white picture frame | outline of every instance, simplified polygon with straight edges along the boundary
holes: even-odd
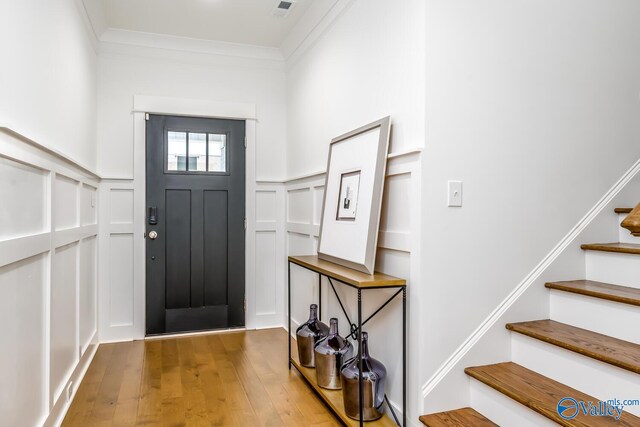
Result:
[[[318,257],[368,274],[374,273],[380,215],[383,193],[390,133],[390,117],[386,117],[333,139],[329,151],[318,246]]]

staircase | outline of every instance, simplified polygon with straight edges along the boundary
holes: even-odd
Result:
[[[586,279],[546,283],[550,293],[550,319],[536,320],[507,324],[506,328],[511,331],[512,361],[483,366],[469,367],[464,370],[470,378],[472,407],[421,416],[420,421],[428,427],[476,426],[533,427],[558,425],[567,426],[629,426],[640,427],[640,237],[635,237],[631,216],[640,213],[640,206],[635,208],[618,208],[614,211],[623,219],[622,224],[628,231],[621,228],[619,243],[582,244],[586,259]],[[637,399],[636,405],[627,405],[622,412],[610,405],[598,404],[599,398],[604,399]],[[594,402],[592,407],[581,406],[580,402]],[[592,414],[584,415],[583,408]]]

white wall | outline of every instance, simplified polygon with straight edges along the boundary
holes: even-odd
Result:
[[[3,65],[0,70],[0,123],[18,130],[41,143],[57,150],[93,171],[96,164],[96,55],[87,32],[86,27],[75,0],[50,1],[42,0],[3,1],[0,10],[0,49]]]
[[[134,123],[132,112],[134,95],[160,96],[211,101],[255,104],[257,108],[257,157],[256,176],[260,179],[283,179],[285,170],[285,76],[282,63],[277,61],[237,58],[144,48],[128,47],[102,43],[98,69],[98,169],[101,175],[110,178],[132,178],[134,173],[133,151]]]
[[[419,257],[420,247],[420,149],[424,144],[424,2],[415,0],[393,3],[376,0],[358,0],[350,2],[327,31],[303,54],[293,56],[287,65],[287,151],[286,213],[287,249],[289,255],[316,254],[328,147],[332,138],[388,115],[392,118],[391,153],[410,153],[389,159],[382,213],[376,269],[380,271],[407,279],[409,316],[408,420],[415,424],[418,415],[420,390],[419,376],[421,351],[418,336],[421,286]],[[402,409],[401,362],[401,299],[397,299],[365,328],[370,334],[372,356],[383,361],[389,372],[388,394],[396,409]],[[295,326],[307,319],[309,303],[318,301],[317,276],[294,266],[292,270],[292,315]],[[323,283],[323,320],[335,316],[339,318],[343,335],[349,329],[328,283]],[[364,311],[367,316],[391,294],[385,291],[367,291],[364,296]],[[352,321],[357,317],[356,293],[337,283],[337,290],[345,301]],[[309,178],[296,179],[309,174],[315,174]]]
[[[424,1],[415,0],[391,3],[380,0],[357,0],[351,2],[329,29],[308,52],[288,64],[287,81],[287,173],[292,177],[325,170],[329,143],[332,138],[390,114],[393,126],[390,152],[397,152],[424,145]]]
[[[640,37],[640,3],[633,1],[606,2],[569,0],[536,2],[497,0],[481,2],[469,0],[439,1],[427,1],[426,144],[423,160],[422,253],[423,281],[429,296],[423,300],[422,338],[438,344],[425,347],[422,355],[426,376],[432,374],[569,231],[640,156],[640,57],[636,54]],[[463,208],[446,208],[446,183],[448,179],[464,180]]]
[[[97,347],[97,177],[70,162],[41,149],[3,127],[0,132],[0,213],[0,321],[3,326],[0,338],[5,345],[0,353],[0,424],[5,425],[28,425],[55,424],[67,408],[81,378]]]

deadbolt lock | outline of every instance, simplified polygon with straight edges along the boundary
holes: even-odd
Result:
[[[148,235],[151,240],[155,240],[158,236],[158,234],[155,230],[151,230]]]

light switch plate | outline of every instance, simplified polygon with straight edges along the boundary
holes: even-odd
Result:
[[[448,183],[448,207],[462,207],[462,181],[458,181],[450,180]]]

